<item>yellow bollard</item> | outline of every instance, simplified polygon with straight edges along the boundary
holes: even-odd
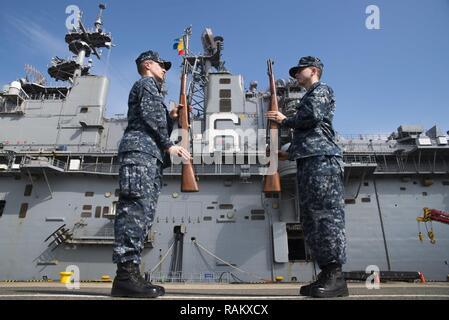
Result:
[[[60,283],[66,284],[71,283],[71,278],[73,274],[73,272],[60,272]]]
[[[284,279],[284,277],[282,276],[276,276],[275,278],[276,282],[282,282]]]

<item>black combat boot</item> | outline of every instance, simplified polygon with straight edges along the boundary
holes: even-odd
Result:
[[[153,283],[149,280],[145,280],[145,278],[143,278],[147,285],[155,287],[159,290],[160,294],[160,296],[166,295],[165,294],[165,288],[161,286],[152,284]]]
[[[310,292],[310,296],[318,298],[324,298],[343,297],[349,295],[348,288],[342,270],[341,265],[331,264],[323,268],[322,275],[316,285],[312,286]]]
[[[146,282],[143,278],[140,273],[139,266],[130,261],[131,262],[120,263],[118,264],[117,273],[112,286],[111,296],[118,297],[148,298],[155,298],[165,293],[162,287],[153,285]]]
[[[305,296],[311,296],[312,288],[322,282],[325,276],[324,271],[322,271],[318,274],[317,279],[317,280],[307,285],[301,286],[300,289],[300,295]]]

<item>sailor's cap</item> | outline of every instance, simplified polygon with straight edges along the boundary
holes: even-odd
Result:
[[[313,66],[319,68],[322,72],[324,67],[324,66],[320,59],[312,56],[307,56],[300,58],[300,59],[297,66],[292,67],[289,71],[290,76],[294,78],[299,69]]]
[[[141,53],[139,56],[135,61],[138,67],[143,61],[150,60],[154,61],[160,63],[164,64],[164,68],[167,72],[171,67],[171,62],[167,61],[161,59],[159,55],[156,51],[148,50],[148,51]]]

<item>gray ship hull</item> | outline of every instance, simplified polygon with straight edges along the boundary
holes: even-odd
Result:
[[[163,280],[179,278],[192,281],[238,281],[261,282],[282,276],[285,281],[309,281],[316,274],[311,260],[280,262],[274,261],[293,248],[280,245],[286,223],[295,223],[295,219],[288,219],[280,209],[285,206],[283,199],[267,199],[261,196],[262,181],[258,177],[244,184],[237,179],[211,176],[201,180],[202,192],[195,194],[180,194],[178,176],[166,176],[164,190],[160,198],[155,221],[147,247],[144,251],[142,268],[147,271],[152,270],[152,278]],[[111,261],[113,230],[113,208],[116,201],[117,176],[86,173],[47,173],[48,185],[43,175],[34,174],[34,185],[30,196],[23,195],[30,178],[20,173],[8,174],[3,173],[0,182],[0,194],[4,195],[6,205],[0,221],[0,251],[3,258],[0,262],[0,280],[59,279],[59,273],[71,265],[79,266],[81,280],[95,280],[104,275],[114,276],[115,268]],[[417,223],[415,219],[424,206],[444,208],[448,206],[448,194],[442,178],[435,177],[433,186],[423,187],[413,177],[405,182],[394,176],[376,176],[377,196],[372,179],[366,179],[367,185],[362,186],[355,204],[346,204],[346,220],[348,243],[348,261],[344,270],[365,270],[368,265],[377,265],[380,270],[421,271],[430,280],[447,280],[447,266],[445,262],[449,253],[449,230],[444,224],[433,224],[437,240],[435,244],[417,239]],[[181,225],[183,229],[182,266],[180,272],[170,268],[175,255],[172,249],[165,260],[155,269],[174,241],[175,229]],[[48,246],[53,239],[43,241],[63,224],[70,226],[80,225],[75,231],[72,239],[61,244]],[[26,215],[19,217],[24,202],[28,204]],[[348,184],[347,193],[357,188],[357,184]],[[93,192],[92,196],[86,197],[86,192]],[[210,252],[224,261],[217,260]],[[90,211],[84,206],[92,206]]]

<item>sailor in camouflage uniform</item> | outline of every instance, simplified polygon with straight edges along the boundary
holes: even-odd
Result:
[[[183,148],[175,145],[169,139],[173,126],[173,119],[177,117],[177,109],[169,113],[165,104],[161,88],[166,72],[171,68],[171,63],[160,59],[159,54],[153,51],[148,51],[141,54],[136,61],[138,71],[142,78],[135,83],[130,92],[128,104],[128,125],[120,144],[118,156],[120,164],[119,175],[119,186],[120,192],[115,221],[115,241],[113,249],[113,262],[117,264],[117,275],[114,280],[111,296],[146,297],[152,298],[165,294],[164,288],[145,281],[140,273],[141,254],[144,248],[144,244],[153,222],[159,195],[161,191],[163,167],[170,155],[178,156],[189,161],[190,157],[189,152]]]
[[[268,112],[267,117],[271,120],[278,122],[283,127],[293,129],[293,138],[289,151],[289,160],[297,161],[297,179],[298,185],[300,214],[306,242],[321,270],[316,281],[306,286],[301,287],[300,294],[317,297],[325,297],[348,296],[347,285],[342,273],[342,266],[346,261],[345,249],[346,245],[344,207],[343,163],[341,150],[335,141],[335,134],[332,124],[335,108],[335,100],[333,90],[320,80],[323,69],[323,65],[319,58],[308,56],[300,59],[298,65],[290,69],[289,73],[292,77],[296,78],[300,86],[304,87],[307,91],[297,106],[295,116],[287,117],[279,112]]]

